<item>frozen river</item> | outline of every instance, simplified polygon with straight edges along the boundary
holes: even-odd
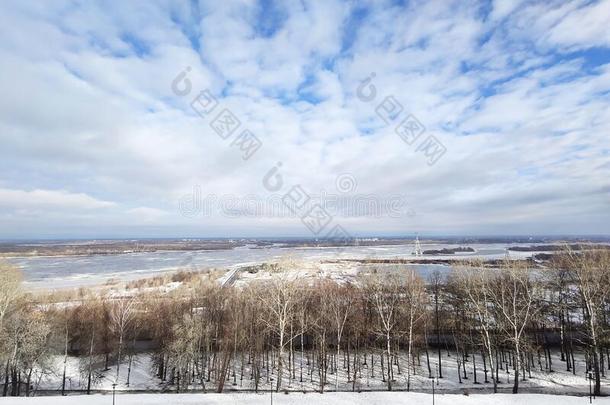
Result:
[[[247,246],[226,250],[198,251],[194,252],[178,251],[168,251],[118,254],[114,255],[74,256],[16,257],[8,260],[22,268],[27,285],[33,288],[54,288],[98,284],[110,279],[130,280],[179,269],[202,270],[216,268],[227,268],[276,261],[284,256],[307,261],[318,261],[332,259],[401,258],[413,258],[413,244],[373,246],[356,246],[336,248],[284,248],[277,246],[262,248]],[[477,252],[440,256],[423,256],[428,259],[482,258],[489,259],[505,257],[507,244],[469,244]],[[421,244],[424,250],[457,247],[454,245]],[[532,253],[510,252],[511,257],[529,257]],[[421,269],[431,269],[440,265],[416,265]]]

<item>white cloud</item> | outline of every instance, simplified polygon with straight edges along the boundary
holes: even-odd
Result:
[[[86,194],[82,193],[71,193],[63,191],[34,189],[30,191],[22,190],[16,190],[0,188],[0,205],[7,209],[27,209],[34,208],[38,209],[85,210],[91,210],[108,208],[116,206],[114,202],[97,199]]]
[[[608,28],[610,25],[610,1],[606,0],[602,1],[586,4],[571,12],[553,26],[548,35],[548,41],[552,43],[579,49],[595,46],[610,47],[610,31]]]
[[[0,8],[0,84],[5,96],[0,99],[0,215],[5,223],[0,236],[49,234],[90,235],[98,228],[111,232],[161,235],[309,234],[299,220],[212,217],[192,220],[178,215],[177,200],[199,183],[206,194],[264,195],[261,178],[279,161],[286,188],[299,183],[312,193],[334,189],[336,176],[347,171],[357,178],[360,193],[405,193],[419,215],[414,218],[341,218],[352,233],[464,232],[607,233],[609,191],[610,65],[585,54],[593,46],[608,51],[608,2],[494,2],[487,11],[475,4],[426,2],[414,3],[404,8],[379,2],[358,4],[338,1],[282,3],[277,10],[264,10],[254,0],[186,5],[150,2],[144,5],[88,3],[4,4]],[[197,91],[207,88],[264,142],[262,149],[245,163],[236,148],[215,135],[206,121],[193,114],[188,104]],[[404,106],[403,114],[412,113],[447,146],[447,154],[433,167],[428,166],[423,155],[400,140],[374,113],[377,103],[391,94]],[[378,95],[375,102],[363,103],[354,96],[359,82],[373,71]],[[171,93],[171,81],[188,65],[193,92],[183,99]]]

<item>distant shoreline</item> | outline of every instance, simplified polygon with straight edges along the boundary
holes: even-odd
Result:
[[[387,246],[408,245],[413,244],[413,239],[403,238],[358,238],[345,242],[327,240],[293,239],[279,239],[275,240],[259,239],[246,239],[234,240],[230,239],[206,240],[183,239],[179,240],[135,240],[99,241],[95,240],[88,241],[58,243],[57,241],[30,243],[19,242],[9,243],[0,243],[0,258],[12,259],[16,258],[51,257],[83,257],[140,253],[173,252],[195,252],[229,250],[246,247],[253,249],[263,249],[274,247],[287,249],[294,248],[323,248]],[[422,239],[420,243],[429,244],[460,245],[456,248],[432,249],[424,251],[425,255],[440,254],[470,253],[475,252],[468,244],[525,244],[529,246],[509,246],[506,250],[518,252],[546,252],[559,251],[568,246],[575,251],[587,246],[606,246],[610,248],[609,242],[602,242],[595,240],[588,240],[568,241],[561,239],[551,241],[547,240],[525,241],[520,238],[491,240],[487,238],[464,238],[455,240],[437,239]]]

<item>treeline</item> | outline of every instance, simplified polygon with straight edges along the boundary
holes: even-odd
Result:
[[[514,393],[518,393],[520,381],[530,377],[533,370],[552,372],[558,366],[574,373],[591,373],[596,394],[601,394],[601,379],[610,365],[608,322],[610,290],[610,253],[606,251],[562,252],[547,269],[529,270],[524,262],[506,260],[498,269],[474,262],[456,269],[446,278],[437,273],[425,280],[410,271],[398,272],[372,271],[350,284],[327,279],[305,282],[288,277],[291,263],[279,264],[272,279],[253,282],[242,288],[221,286],[205,280],[169,293],[137,293],[112,296],[90,293],[68,302],[52,302],[48,299],[35,299],[21,290],[19,272],[4,264],[0,270],[0,372],[2,395],[29,395],[45,369],[51,368],[51,358],[63,357],[62,395],[66,389],[66,366],[69,355],[78,355],[82,379],[89,393],[104,373],[129,384],[134,355],[145,348],[152,356],[155,375],[177,391],[196,390],[223,392],[226,383],[247,379],[256,391],[273,384],[278,392],[288,382],[316,381],[320,392],[348,386],[354,391],[364,375],[380,376],[388,389],[410,389],[418,365],[429,376],[447,377],[447,368],[441,356],[442,349],[454,351],[459,382],[466,377],[466,365],[473,368],[476,383],[477,365],[496,393],[501,369],[512,373]],[[560,350],[561,364],[552,364],[551,349]],[[405,376],[405,384],[399,383],[395,374]],[[586,359],[577,365],[575,353]]]

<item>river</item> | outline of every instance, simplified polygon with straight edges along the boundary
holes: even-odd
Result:
[[[285,248],[278,245],[262,248],[251,246],[245,246],[229,250],[192,251],[164,251],[105,255],[75,256],[15,257],[7,259],[22,269],[27,287],[36,288],[58,288],[83,286],[103,283],[109,279],[129,280],[146,277],[183,268],[200,270],[216,268],[228,269],[236,267],[276,261],[286,256],[307,261],[317,261],[333,259],[363,259],[367,258],[398,259],[413,258],[413,244],[404,245],[332,247]],[[428,259],[446,259],[469,258],[496,259],[505,257],[507,244],[470,244],[475,253],[459,253],[452,255],[427,255],[422,257]],[[456,245],[427,244],[421,243],[424,250],[456,247]],[[425,265],[415,265],[420,271],[436,269],[444,265]],[[521,252],[510,252],[511,257],[528,257],[533,253]],[[512,243],[511,246],[527,246]]]

